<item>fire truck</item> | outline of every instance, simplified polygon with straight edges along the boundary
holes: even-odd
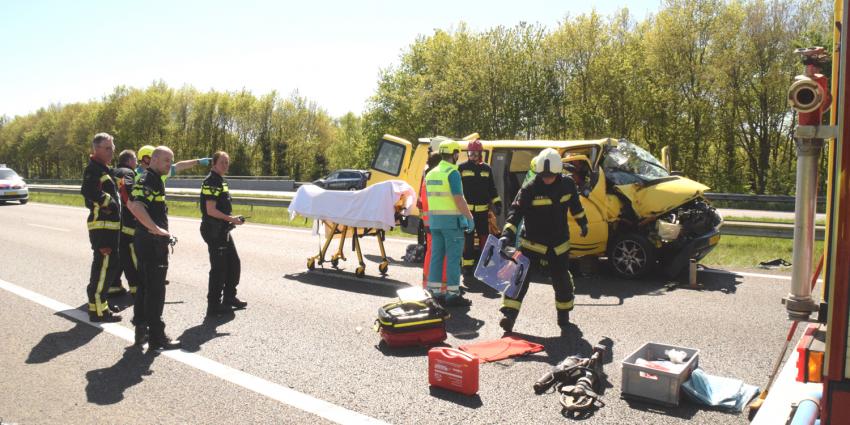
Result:
[[[831,54],[820,48],[797,49],[803,63],[803,73],[795,78],[788,92],[789,103],[796,112],[795,142],[797,147],[796,194],[793,264],[791,287],[788,295],[782,300],[788,313],[790,330],[783,349],[775,364],[766,394],[750,406],[754,424],[850,424],[850,335],[847,330],[850,319],[850,86],[848,76],[850,49],[840,48],[848,45],[847,31],[841,31],[843,22],[847,22],[850,0],[835,0],[834,48]],[[823,260],[813,258],[813,241],[818,178],[818,163],[825,148],[828,156],[827,193],[827,219]],[[785,352],[792,341],[793,348],[784,366],[780,368]],[[823,73],[831,61],[831,84]],[[813,297],[813,289],[821,278],[823,283],[818,294]],[[794,340],[798,326],[803,328],[798,339]],[[830,109],[829,120],[825,122],[826,113]]]

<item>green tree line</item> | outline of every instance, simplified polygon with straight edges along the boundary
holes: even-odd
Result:
[[[216,150],[227,150],[232,156],[231,175],[267,175],[288,176],[299,179],[315,179],[329,169],[345,167],[365,167],[370,154],[364,141],[361,118],[351,113],[337,119],[331,117],[315,103],[295,93],[285,98],[274,92],[258,97],[248,92],[200,92],[190,87],[174,89],[159,81],[145,89],[119,87],[99,101],[50,106],[28,115],[0,121],[0,162],[6,162],[27,177],[50,178],[78,178],[89,154],[91,137],[96,133],[104,131],[114,135],[117,150],[128,149],[136,150],[143,145],[167,145],[173,149],[177,160],[208,156]]]
[[[286,98],[273,93],[257,97],[249,92],[200,92],[190,87],[174,89],[160,82],[143,89],[120,87],[99,101],[47,107],[27,116],[0,119],[0,162],[10,163],[28,177],[77,177],[85,161],[91,136],[100,130],[115,134],[118,149],[160,144],[172,146],[178,159],[201,156],[221,148],[233,154],[232,174],[287,175],[299,180],[313,179],[335,168],[368,166],[379,137],[386,132],[410,139],[441,134],[459,137],[476,131],[485,139],[582,139],[608,137],[631,139],[657,154],[664,145],[672,147],[674,168],[723,192],[793,193],[795,153],[791,131],[795,118],[786,104],[786,89],[802,68],[793,48],[815,45],[831,48],[833,16],[831,0],[666,0],[658,12],[638,21],[625,8],[609,16],[592,13],[566,17],[552,28],[524,23],[472,32],[463,22],[455,28],[420,36],[404,49],[397,64],[384,69],[362,115],[329,116],[319,105],[294,93]]]

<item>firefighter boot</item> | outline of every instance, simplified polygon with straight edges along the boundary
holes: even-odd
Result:
[[[247,307],[248,303],[240,300],[236,297],[234,296],[232,297],[225,297],[224,302],[223,300],[223,305],[233,307],[231,308],[238,309],[243,309]]]
[[[503,316],[499,323],[500,327],[503,329],[506,334],[512,332],[518,312],[514,311],[516,310],[502,308],[502,312]]]
[[[567,310],[561,310],[557,312],[557,320],[558,326],[562,328],[563,329],[569,326],[570,323],[569,318],[569,311]]]
[[[141,347],[148,339],[148,332],[146,326],[141,325],[139,326],[135,326],[135,330],[134,345]]]
[[[180,349],[181,345],[179,341],[174,341],[169,338],[164,334],[157,336],[151,336],[149,343],[149,347],[148,351],[155,350],[155,351],[170,350]]]
[[[112,314],[109,310],[105,310],[100,317],[94,312],[89,312],[89,321],[96,323],[113,323],[121,321],[121,316],[116,314]]]

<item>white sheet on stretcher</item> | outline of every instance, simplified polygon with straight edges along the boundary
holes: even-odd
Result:
[[[358,191],[338,191],[326,190],[314,185],[306,185],[299,187],[289,206],[290,219],[293,219],[296,215],[319,220],[323,220],[354,227],[376,228],[387,230],[395,225],[395,205],[404,194],[406,196],[403,208],[402,214],[406,215],[408,209],[416,202],[416,194],[413,188],[405,182],[400,180],[390,180],[373,185]]]

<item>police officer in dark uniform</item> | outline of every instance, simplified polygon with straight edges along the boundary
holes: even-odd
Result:
[[[127,292],[121,285],[121,271],[127,279],[130,294],[135,297],[140,280],[136,253],[133,245],[136,223],[136,219],[128,208],[123,208],[121,214],[121,226],[119,247],[121,270],[117,273],[116,277],[109,289],[109,296],[120,296]],[[119,189],[119,194],[123,205],[128,205],[136,177],[135,169],[137,162],[136,155],[133,150],[124,150],[119,155],[118,160],[119,164],[114,170],[114,176]],[[141,318],[141,314],[136,316]]]
[[[522,219],[525,218],[525,226],[520,237],[520,251],[531,260],[532,266],[540,265],[544,260],[548,265],[555,296],[558,324],[563,330],[569,323],[569,312],[573,309],[574,299],[574,289],[572,277],[569,271],[569,254],[570,240],[567,216],[568,211],[572,214],[580,228],[582,237],[586,236],[588,231],[586,218],[573,180],[561,175],[562,165],[560,156],[556,150],[546,148],[538,155],[535,165],[536,177],[521,188],[511,206],[501,240],[503,247],[512,246],[516,235],[516,229]],[[503,316],[499,324],[505,332],[511,332],[529,286],[529,272],[517,297],[513,298],[504,297],[501,309]]]
[[[245,220],[243,216],[232,216],[232,206],[228,183],[224,177],[229,168],[230,158],[226,152],[220,151],[213,154],[211,171],[203,182],[200,198],[200,208],[202,216],[200,231],[203,239],[207,243],[211,266],[209,274],[207,315],[212,316],[232,312],[231,308],[244,309],[248,303],[237,299],[236,294],[241,272],[241,263],[232,237],[230,233],[234,226],[243,224]]]
[[[112,171],[109,166],[115,149],[112,136],[106,133],[98,133],[93,137],[91,158],[84,172],[81,193],[90,212],[87,219],[87,224],[93,256],[89,283],[87,289],[89,319],[93,322],[116,322],[121,320],[121,316],[110,313],[106,299],[107,289],[115,278],[116,273],[120,272],[119,263],[119,237],[121,210],[121,205],[116,183],[112,176]]]
[[[144,311],[144,323],[135,323],[135,341],[137,345],[144,344],[146,329],[149,335],[149,350],[176,349],[180,347],[179,342],[172,341],[165,335],[165,325],[162,319],[166,291],[165,287],[168,267],[169,245],[171,238],[168,228],[167,206],[165,200],[165,190],[162,175],[170,171],[173,159],[173,152],[167,147],[161,146],[154,149],[149,167],[134,186],[129,206],[138,221],[134,243],[143,281],[139,287],[136,299],[137,311]]]
[[[475,263],[477,258],[475,246],[475,237],[478,237],[479,249],[483,248],[489,233],[489,213],[491,206],[495,215],[501,214],[502,204],[496,189],[490,166],[483,162],[483,146],[479,139],[475,139],[467,147],[469,160],[459,165],[458,170],[461,174],[464,196],[473,215],[474,221],[474,232],[465,233],[465,237],[463,253],[463,271],[465,277],[470,277],[474,271]]]

